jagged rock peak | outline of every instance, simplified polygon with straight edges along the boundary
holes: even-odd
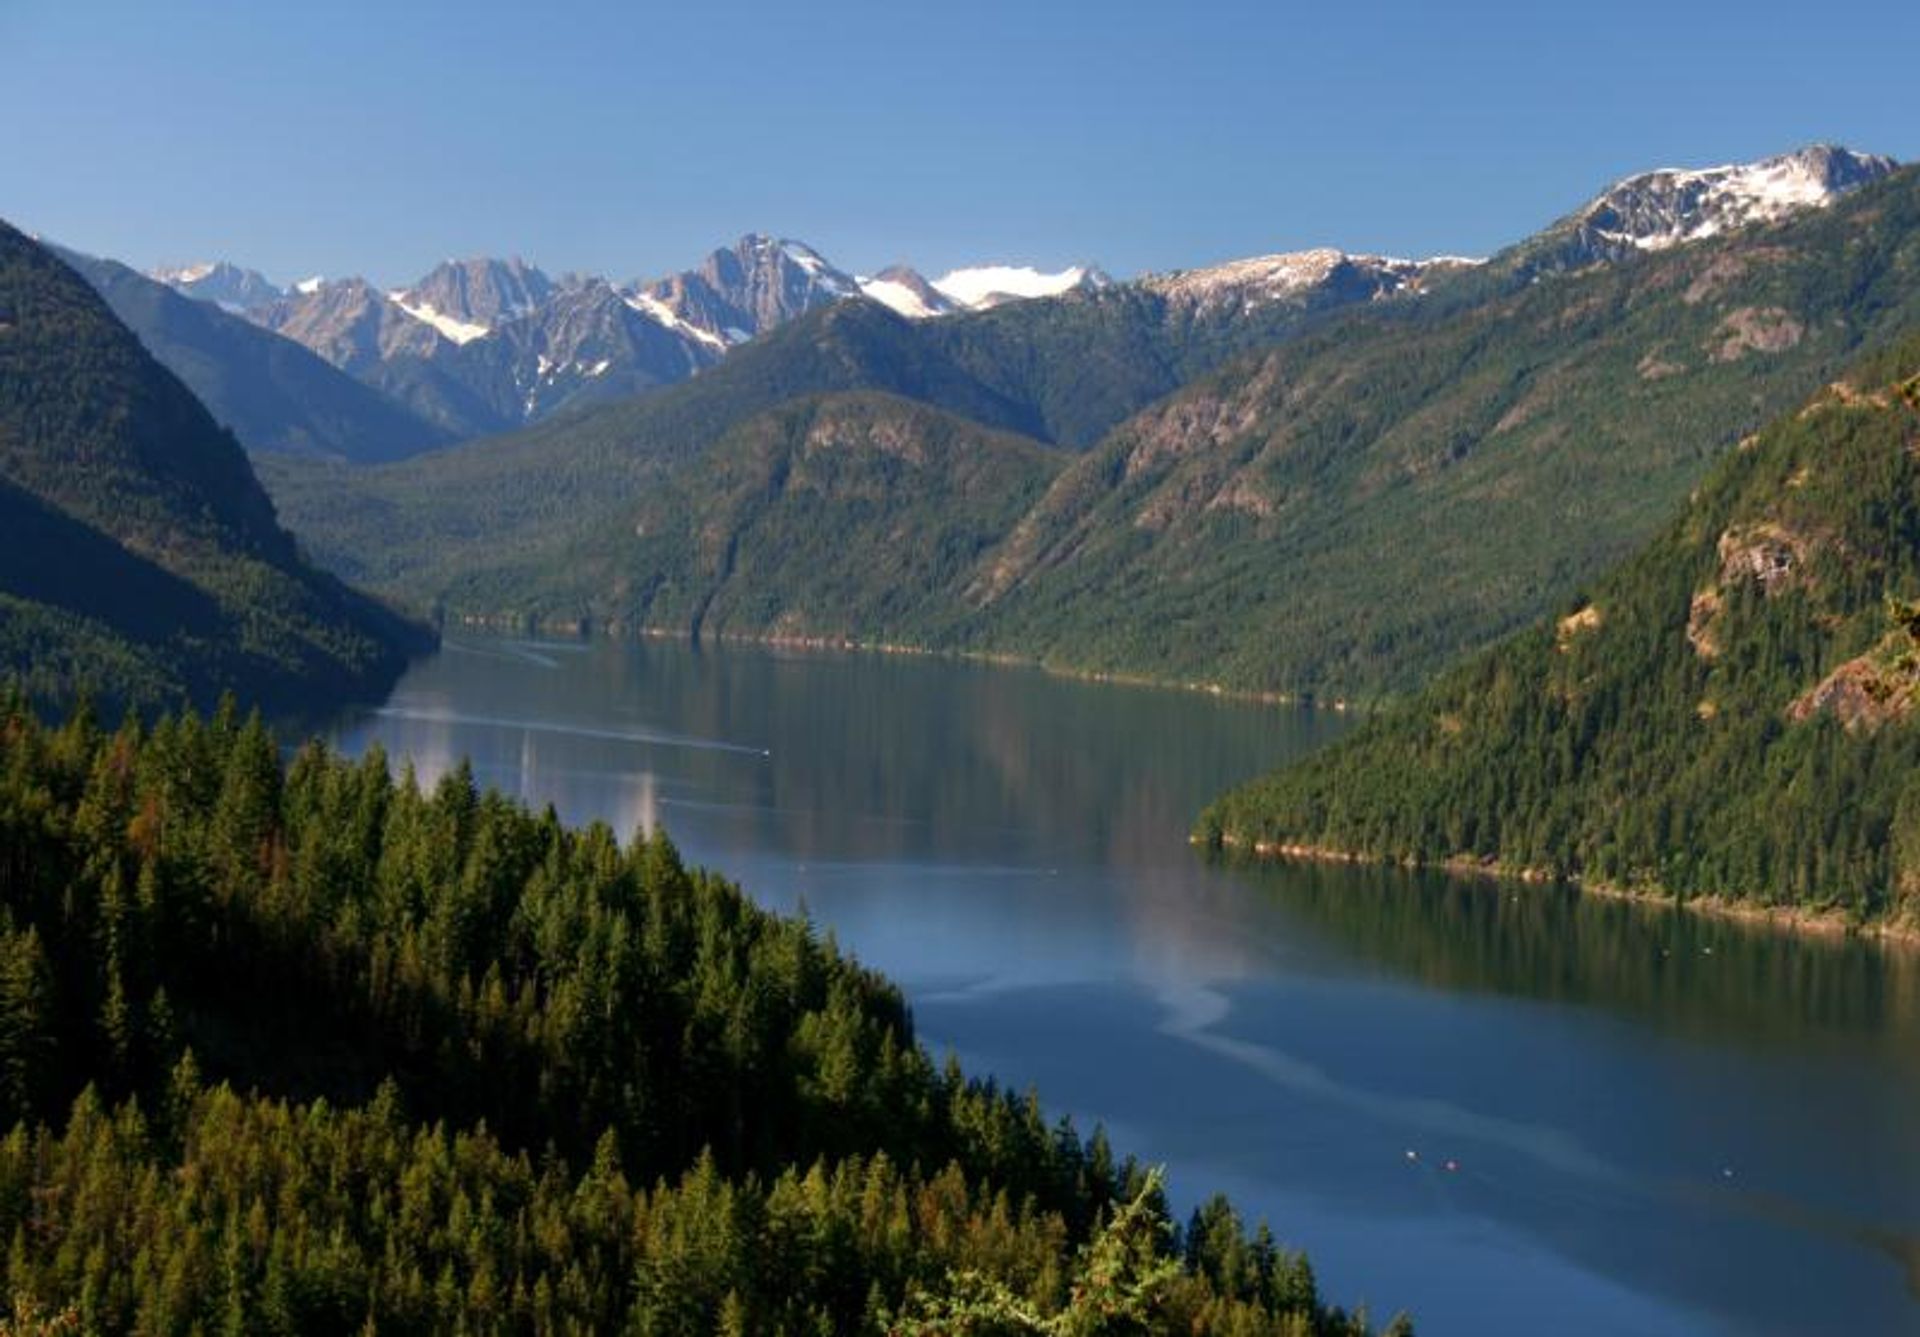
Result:
[[[483,335],[502,322],[529,315],[546,303],[559,288],[552,279],[538,268],[515,256],[505,259],[485,257],[445,261],[412,286],[389,295],[411,314],[431,324],[458,343]]]
[[[241,312],[267,305],[283,297],[286,291],[257,271],[222,260],[196,263],[177,267],[163,267],[150,271],[148,276],[190,297],[215,303],[230,311]]]
[[[1518,251],[1533,268],[1575,267],[1702,240],[1753,224],[1777,221],[1804,209],[1824,207],[1845,194],[1893,173],[1900,165],[1889,157],[1857,153],[1841,146],[1819,144],[1754,162],[1702,168],[1661,168],[1619,180]]]

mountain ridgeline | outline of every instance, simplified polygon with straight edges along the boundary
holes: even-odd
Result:
[[[1664,898],[1703,898],[1913,932],[1920,916],[1920,602],[1920,337],[1864,361],[1728,455],[1657,539],[1560,610],[1315,758],[1221,798],[1200,820],[1199,837],[1216,846],[1330,851],[1369,859],[1446,863],[1565,878]]]
[[[0,706],[0,1127],[0,1229],[13,1243],[0,1265],[17,1325],[49,1331],[250,1332],[1018,1333],[1125,1332],[1362,1335],[1366,1324],[1321,1303],[1308,1262],[1213,1198],[1174,1233],[1157,1179],[1023,1098],[929,1059],[897,990],[797,921],[766,914],[719,877],[686,867],[660,832],[620,842],[604,824],[577,831],[477,787],[463,766],[424,790],[377,751],[353,763],[310,744],[285,765],[269,731],[228,711],[103,732],[85,716],[44,727],[16,693]]]
[[[59,256],[86,278],[161,364],[181,379],[212,415],[250,450],[281,452],[366,463],[388,461],[452,442],[452,434],[335,366],[299,343],[275,335],[209,301],[195,301],[120,264],[62,251]],[[248,292],[244,280],[234,279],[214,291]]]
[[[1285,694],[1376,698],[1409,690],[1450,660],[1521,625],[1651,536],[1719,454],[1871,349],[1920,324],[1920,173],[1879,174],[1824,208],[1799,207],[1564,272],[1534,273],[1521,248],[1481,266],[1299,255],[914,322],[859,301],[818,310],[740,348],[687,384],[511,436],[368,471],[275,461],[263,473],[297,531],[342,574],[447,616],[688,631],[717,625],[696,610],[723,609],[731,632],[885,641],[1030,658],[1056,667]],[[758,417],[799,399],[855,391],[907,399],[1052,450],[1047,487],[1031,496],[1032,472],[1008,471],[994,529],[971,524],[964,553],[924,509],[867,554],[865,588],[828,591],[801,565],[744,567],[662,547],[658,500],[672,496],[685,533],[714,549],[753,550],[823,495],[814,489],[743,508],[707,485],[710,451]],[[904,551],[941,578],[888,591],[888,564]],[[861,410],[872,431],[897,438],[904,408]]]
[[[172,374],[161,368],[80,276],[38,244],[0,223],[0,507],[9,541],[0,557],[0,671],[22,677],[35,697],[61,700],[86,687],[117,703],[151,707],[238,689],[269,708],[286,709],[380,691],[400,672],[407,650],[428,644],[428,633],[304,563],[235,441]]]

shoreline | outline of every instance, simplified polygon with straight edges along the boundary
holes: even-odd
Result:
[[[1364,716],[1373,710],[1341,698],[1321,700],[1312,695],[1234,688],[1215,682],[1167,679],[1149,675],[1066,667],[1034,657],[1007,652],[956,649],[946,650],[905,642],[872,641],[841,637],[735,632],[721,632],[698,635],[684,628],[604,623],[594,626],[579,621],[547,622],[510,617],[461,615],[446,617],[441,626],[499,635],[526,634],[585,639],[641,639],[757,646],[825,652],[874,654],[1031,669],[1059,679],[1209,696],[1225,701],[1290,708],[1344,716]]]
[[[1889,950],[1920,951],[1920,927],[1885,922],[1855,923],[1838,911],[1750,903],[1712,894],[1682,899],[1663,889],[1629,888],[1606,882],[1592,882],[1576,876],[1557,877],[1538,869],[1516,869],[1460,856],[1437,862],[1384,858],[1313,844],[1248,840],[1222,833],[1219,846],[1252,859],[1398,868],[1404,871],[1437,871],[1456,878],[1535,885],[1562,884],[1585,896],[1702,916],[1808,938],[1863,940]],[[1206,844],[1199,836],[1190,836],[1190,844]]]

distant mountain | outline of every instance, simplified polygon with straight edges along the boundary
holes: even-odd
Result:
[[[531,316],[555,296],[559,285],[537,268],[515,257],[505,260],[482,258],[443,262],[413,286],[388,294],[406,313],[424,321],[455,343],[465,343],[489,333],[504,322]]]
[[[427,321],[406,312],[397,302],[361,278],[318,282],[288,295],[255,315],[261,325],[308,347],[342,370],[361,375],[394,357],[430,357],[458,345]]]
[[[1301,252],[1267,255],[1210,267],[1148,276],[1138,281],[1139,287],[1162,296],[1172,305],[1187,311],[1244,316],[1274,303],[1332,302],[1364,302],[1420,289],[1432,275],[1450,273],[1477,265],[1478,261],[1446,257],[1421,262],[1352,254],[1324,248]]]
[[[713,251],[698,268],[649,283],[636,283],[628,289],[637,304],[669,326],[702,337],[718,350],[742,343],[806,312],[857,295],[861,288],[855,277],[838,270],[802,242],[749,233],[731,247]]]
[[[1647,538],[1721,451],[1835,374],[1846,359],[1920,325],[1920,174],[1909,169],[1820,210],[1539,280],[1485,266],[1368,261],[1332,254],[1041,299],[938,319],[906,320],[869,301],[819,309],[740,349],[694,380],[650,397],[354,477],[287,466],[269,475],[286,513],[323,559],[394,594],[454,610],[627,621],[673,606],[647,591],[633,533],[648,497],[698,494],[707,451],[724,431],[783,402],[846,389],[887,392],[1065,449],[1055,481],[969,569],[956,606],[919,608],[914,624],[944,645],[1032,657],[1064,667],[1284,693],[1376,697],[1408,689],[1443,662],[1499,636]],[[844,619],[821,603],[806,624],[845,635]],[[783,582],[763,590],[761,607],[799,607]],[[876,548],[865,555],[878,568],[899,556]]]
[[[395,459],[450,442],[453,434],[414,414],[381,392],[336,368],[306,348],[205,301],[197,301],[114,262],[58,250],[60,257],[81,273],[158,360],[184,382],[217,419],[250,450],[311,454],[363,463]]]
[[[893,265],[868,278],[857,280],[861,294],[910,319],[924,319],[948,314],[961,309],[957,303],[939,291],[919,272],[906,265]]]
[[[164,284],[189,297],[219,305],[231,313],[239,313],[274,302],[285,296],[286,292],[257,271],[240,267],[225,261],[214,261],[175,268],[154,270],[147,277]]]
[[[1614,184],[1572,214],[1526,242],[1502,260],[1530,271],[1576,268],[1710,238],[1757,223],[1775,222],[1803,209],[1824,207],[1851,191],[1890,175],[1899,166],[1894,160],[1828,145],[1818,145],[1756,162],[1701,169],[1661,169],[1632,176]]]
[[[675,384],[741,345],[822,307],[862,295],[908,318],[957,328],[937,335],[946,356],[1001,395],[1037,406],[1045,438],[1085,446],[1127,414],[1245,349],[1274,345],[1336,309],[1398,297],[1475,303],[1543,273],[1632,259],[1830,202],[1892,170],[1891,160],[1818,146],[1746,166],[1644,173],[1611,186],[1581,210],[1485,264],[1456,259],[1403,260],[1323,249],[1268,255],[1117,283],[1090,265],[1047,271],[1010,263],[956,269],[933,281],[903,265],[863,279],[840,269],[803,242],[755,233],[711,253],[699,266],[667,277],[615,285],[589,276],[556,281],[519,259],[448,261],[409,287],[382,292],[359,280],[307,281],[247,309],[248,316],[303,344],[457,438],[505,432],[566,409]],[[258,292],[229,264],[174,272],[175,285],[197,294]],[[658,331],[645,331],[610,307],[608,288]]]
[[[674,384],[719,361],[723,348],[660,322],[641,301],[597,279],[557,292],[535,310],[495,326],[486,337],[465,343],[456,355],[441,360],[468,384],[488,388],[502,425],[537,421],[560,409],[629,397],[660,386]]]
[[[9,542],[0,548],[0,663],[38,696],[57,699],[86,684],[114,701],[155,706],[239,688],[270,709],[298,708],[383,690],[402,667],[405,648],[425,638],[386,610],[305,565],[234,438],[219,427],[186,387],[153,358],[83,278],[43,247],[0,223],[0,502]]]
[[[1062,295],[1069,292],[1098,290],[1111,285],[1112,280],[1097,268],[1078,266],[1055,272],[1044,272],[1030,267],[1010,265],[987,265],[953,270],[933,282],[931,286],[961,310],[983,310],[1009,302]]]
[[[1208,841],[1276,851],[1293,845],[1376,860],[1453,864],[1567,878],[1662,898],[1710,898],[1790,915],[1920,930],[1920,574],[1920,337],[1857,365],[1723,458],[1651,544],[1546,617],[1341,744],[1219,800],[1199,824]]]

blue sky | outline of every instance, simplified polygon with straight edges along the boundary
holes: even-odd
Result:
[[[1484,253],[1545,223],[1617,176],[1646,167],[1748,159],[1820,139],[1920,158],[1912,60],[1920,45],[1920,3],[1833,7],[1612,2],[1600,7],[1521,4],[1059,3],[544,3],[0,0],[0,216],[69,244],[139,264],[231,256],[284,281],[313,272],[404,282],[447,255],[520,253],[548,267],[632,277],[674,270],[748,229],[800,237],[861,272],[903,259],[931,272],[974,261],[1099,262],[1120,275],[1319,244],[1397,254]]]

